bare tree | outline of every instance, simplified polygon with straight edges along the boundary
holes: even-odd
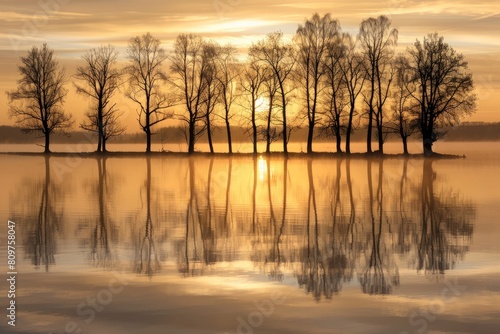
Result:
[[[202,58],[204,42],[200,36],[191,34],[180,34],[176,39],[170,60],[171,64],[170,68],[174,77],[172,82],[179,93],[179,99],[184,100],[186,108],[187,115],[179,115],[180,119],[188,124],[188,153],[194,153],[195,143],[199,137],[205,130],[205,126],[198,126],[203,116],[202,106],[203,108],[203,92],[205,89],[206,82],[204,78],[205,72],[205,64]]]
[[[128,47],[128,58],[130,63],[125,69],[128,76],[129,88],[125,95],[139,106],[138,117],[139,125],[146,134],[146,152],[151,152],[151,143],[152,127],[157,124],[164,121],[173,115],[166,110],[174,104],[165,92],[160,89],[167,81],[167,75],[162,66],[167,58],[167,53],[161,46],[160,40],[154,37],[149,33],[144,34],[130,39]]]
[[[261,136],[266,140],[266,148],[265,152],[270,154],[270,146],[273,141],[277,140],[278,135],[275,123],[276,113],[276,100],[278,92],[279,86],[278,80],[266,63],[264,65],[264,72],[263,83],[266,95],[268,99],[267,106],[267,112],[263,115],[265,126],[260,129]]]
[[[329,49],[337,38],[340,29],[338,21],[331,18],[331,14],[325,14],[322,18],[317,12],[308,20],[299,26],[294,39],[298,50],[297,55],[296,72],[300,81],[299,83],[304,95],[304,105],[306,112],[308,125],[307,152],[311,154],[314,135],[314,129],[320,118],[318,114],[318,104],[323,88],[321,84],[322,79],[325,73],[324,66],[324,61],[328,54]]]
[[[247,109],[250,113],[250,118],[252,135],[253,151],[254,154],[258,153],[257,145],[258,143],[257,114],[257,110],[263,106],[258,105],[263,95],[263,83],[265,79],[265,69],[263,65],[254,59],[249,58],[246,67],[242,70],[242,74],[239,78],[240,83],[239,87],[241,90],[241,96],[248,98],[243,105],[243,108]]]
[[[267,64],[276,79],[278,86],[278,93],[281,98],[282,124],[283,153],[288,153],[287,146],[288,142],[287,107],[293,87],[290,81],[295,62],[294,54],[292,45],[284,41],[283,32],[275,32],[267,35],[267,37],[250,48],[250,55],[262,62]]]
[[[237,65],[236,60],[236,49],[231,45],[227,45],[221,48],[217,58],[217,77],[220,89],[220,102],[223,108],[223,117],[225,124],[228,143],[228,152],[232,154],[232,143],[230,121],[234,116],[231,112],[231,108],[237,97],[236,87],[238,79]]]
[[[50,153],[50,134],[55,130],[60,130],[63,132],[73,124],[72,116],[63,111],[62,107],[67,91],[64,87],[68,80],[64,68],[61,68],[54,56],[54,51],[49,48],[46,43],[41,47],[33,46],[28,52],[26,56],[20,58],[22,64],[17,68],[21,77],[17,82],[18,86],[16,90],[7,92],[10,107],[8,116],[16,118],[16,123],[21,127],[23,131],[30,133],[35,132],[41,132],[45,138],[45,153]]]
[[[346,140],[345,149],[346,153],[351,153],[350,147],[351,137],[354,127],[354,117],[358,114],[356,110],[358,96],[359,96],[363,89],[366,77],[363,65],[363,56],[358,52],[356,40],[352,38],[350,34],[344,33],[342,37],[342,43],[344,47],[344,56],[341,60],[339,65],[341,70],[348,96],[349,102],[349,112],[345,136]]]
[[[220,52],[220,48],[218,44],[214,42],[204,42],[202,48],[202,59],[201,57],[203,72],[201,75],[204,82],[201,102],[204,106],[204,120],[205,124],[204,129],[206,130],[210,153],[214,153],[212,134],[213,121],[212,119],[217,105],[222,94],[219,80],[218,79],[218,64],[217,64]]]
[[[383,144],[385,139],[385,135],[383,129],[384,104],[389,96],[393,72],[392,70],[391,63],[394,52],[394,48],[397,43],[398,33],[397,29],[391,27],[391,20],[385,16],[380,16],[376,18],[370,18],[362,21],[358,36],[365,60],[365,68],[367,77],[370,83],[368,91],[365,99],[368,109],[368,118],[367,149],[368,153],[372,152],[371,144],[373,121],[375,117],[379,148],[379,152],[383,154]]]
[[[326,94],[323,99],[323,103],[326,109],[324,125],[328,135],[336,137],[336,148],[337,152],[342,152],[341,146],[342,136],[345,131],[346,125],[346,109],[348,105],[348,101],[346,88],[346,84],[341,65],[345,56],[345,48],[340,37],[330,41],[328,45],[328,52],[323,61],[325,73],[324,84]]]
[[[431,34],[424,38],[423,43],[417,40],[413,46],[407,52],[410,59],[410,69],[414,84],[418,87],[412,96],[419,105],[419,112],[417,116],[418,125],[423,141],[423,150],[426,155],[431,155],[433,142],[437,140],[439,136],[437,132],[438,128],[445,125],[453,125],[459,122],[460,117],[473,113],[476,109],[476,98],[472,76],[468,69],[468,64],[463,55],[457,52],[450,46],[444,42],[444,38],[436,34]]]
[[[111,98],[120,85],[120,81],[121,73],[116,67],[117,58],[118,54],[113,46],[107,45],[89,51],[82,57],[86,65],[77,67],[76,79],[83,81],[82,85],[75,83],[77,92],[85,96],[90,97],[92,101],[90,110],[85,114],[86,120],[79,126],[87,131],[97,132],[98,136],[98,141],[97,152],[106,152],[106,142],[110,137],[119,135],[125,130],[124,126],[120,125],[118,119],[120,115],[116,108],[116,104],[111,104]]]
[[[403,146],[403,151],[406,156],[408,153],[408,147],[407,143],[408,137],[412,135],[416,129],[414,125],[414,120],[411,116],[415,105],[411,98],[414,91],[414,86],[410,82],[410,77],[408,60],[403,53],[396,57],[394,62],[395,78],[394,86],[392,90],[393,108],[392,121],[388,126],[390,130],[400,136]]]

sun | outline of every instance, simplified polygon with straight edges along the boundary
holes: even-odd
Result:
[[[268,100],[264,97],[258,97],[256,101],[256,111],[259,112],[264,112],[268,110],[269,108],[269,104]]]

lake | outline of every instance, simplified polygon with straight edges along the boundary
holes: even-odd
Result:
[[[500,321],[500,143],[438,143],[437,152],[466,155],[467,159],[363,158],[255,156],[226,156],[81,157],[0,155],[0,255],[0,273],[8,277],[7,237],[15,231],[16,327],[7,325],[6,307],[13,298],[7,297],[5,279],[1,285],[2,333],[352,333],[498,333]],[[400,149],[394,142],[388,151]],[[8,228],[8,220],[15,222],[15,227]]]

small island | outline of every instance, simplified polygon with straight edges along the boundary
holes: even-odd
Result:
[[[137,121],[146,139],[145,153],[151,153],[152,138],[159,124],[169,120],[182,129],[176,134],[185,140],[189,155],[197,152],[196,144],[202,137],[206,140],[211,154],[215,153],[213,137],[217,131],[225,132],[228,155],[232,154],[234,143],[232,129],[237,126],[242,128],[253,145],[252,154],[258,154],[258,142],[265,142],[265,153],[271,153],[271,142],[282,141],[282,155],[288,156],[290,138],[297,129],[307,129],[306,153],[313,154],[313,141],[327,138],[335,143],[337,154],[351,154],[352,135],[360,129],[365,130],[367,156],[384,154],[384,143],[391,134],[400,137],[403,155],[408,155],[408,140],[412,135],[420,138],[424,156],[435,156],[432,144],[444,135],[443,127],[457,125],[461,118],[474,112],[477,107],[473,80],[465,56],[446,43],[443,36],[433,32],[404,50],[397,52],[398,31],[384,15],[362,20],[357,37],[342,31],[339,22],[328,13],[322,16],[316,13],[299,26],[292,40],[286,39],[282,32],[273,32],[251,45],[246,55],[239,54],[236,47],[229,44],[223,45],[194,34],[179,34],[167,51],[159,39],[148,33],[130,38],[124,61],[116,48],[110,44],[91,49],[84,54],[76,72],[69,75],[56,59],[55,52],[48,44],[33,47],[19,59],[17,88],[7,92],[9,100],[9,114],[23,132],[36,133],[44,137],[44,153],[50,154],[50,136],[57,132],[68,133],[75,123],[75,116],[63,106],[70,86],[89,104],[79,128],[90,133],[88,138],[97,141],[96,153],[107,152],[106,144],[109,139],[123,134],[128,127],[119,120],[124,113],[135,112]],[[116,101],[124,97],[130,104],[129,110],[119,110]]]

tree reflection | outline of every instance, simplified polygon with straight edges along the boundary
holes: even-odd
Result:
[[[90,248],[90,257],[93,265],[98,267],[109,268],[113,267],[115,263],[115,259],[112,252],[111,243],[117,242],[117,237],[115,225],[110,216],[107,204],[109,199],[112,186],[110,187],[108,178],[109,178],[106,168],[106,163],[107,157],[100,157],[96,158],[98,170],[98,184],[96,188],[99,210],[99,215],[94,227],[91,229]]]
[[[301,259],[302,266],[301,273],[297,275],[298,284],[305,289],[307,293],[311,293],[316,300],[320,300],[323,294],[330,299],[332,290],[327,286],[327,266],[320,251],[318,214],[312,167],[312,161],[310,158],[307,163],[308,177],[308,187],[307,218],[307,232],[306,247],[303,249]],[[313,230],[311,234],[311,227]]]
[[[353,277],[355,261],[355,254],[357,254],[359,246],[356,244],[356,240],[353,236],[355,217],[355,207],[352,192],[352,183],[350,179],[350,170],[346,175],[349,193],[350,211],[353,216],[349,218],[345,217],[342,201],[342,193],[341,189],[342,179],[342,172],[341,167],[343,160],[337,158],[336,165],[336,177],[334,182],[330,212],[332,221],[330,241],[329,240],[330,252],[328,259],[329,279],[331,287],[330,292],[337,294],[341,291],[344,282],[350,282]],[[331,298],[332,294],[328,295],[324,296]]]
[[[173,182],[155,183],[154,159],[147,156],[145,179],[139,179],[142,210],[130,237],[134,250],[130,257],[132,271],[153,277],[161,269],[165,249],[175,259],[178,272],[185,277],[209,274],[231,265],[227,263],[236,260],[249,261],[272,281],[282,282],[287,274],[294,275],[299,286],[316,300],[331,299],[356,277],[363,293],[377,295],[390,294],[400,283],[399,269],[405,267],[433,279],[439,278],[461,261],[469,250],[474,229],[475,207],[458,192],[447,186],[438,169],[442,165],[435,160],[384,159],[378,158],[367,160],[341,158],[307,159],[283,158],[270,155],[252,158],[194,157],[178,160],[180,168],[179,186]],[[24,222],[20,235],[28,258],[34,266],[48,269],[56,262],[57,242],[62,223],[64,190],[56,180],[59,158],[46,156],[41,176],[29,176],[19,188],[29,190],[15,195],[11,217]],[[113,268],[117,261],[118,232],[129,233],[120,229],[117,216],[123,212],[114,212],[111,203],[115,186],[112,181],[111,158],[96,157],[98,181],[93,181],[90,191],[95,213],[83,226],[90,226],[85,235],[87,251],[92,265],[103,268]],[[165,193],[176,200],[166,202],[160,196]],[[163,215],[169,223],[161,226]],[[93,176],[96,166],[91,164]]]
[[[405,155],[403,162],[403,166],[399,183],[399,191],[396,210],[399,212],[399,217],[395,218],[396,222],[396,239],[393,245],[393,250],[399,254],[404,255],[410,252],[412,248],[412,246],[416,244],[417,234],[417,228],[416,219],[414,219],[410,204],[408,200],[408,193],[413,193],[414,189],[408,179],[408,166],[409,158]]]
[[[50,156],[44,156],[45,168],[45,177],[42,183],[35,183],[32,193],[27,195],[29,206],[37,211],[35,212],[29,212],[25,216],[21,216],[19,220],[22,221],[27,220],[28,224],[27,236],[24,240],[24,246],[26,251],[26,255],[37,269],[43,266],[48,273],[50,265],[55,265],[55,255],[57,251],[57,237],[59,230],[60,232],[63,213],[62,209],[59,211],[56,210],[53,203],[58,198],[60,191],[58,185],[51,180],[50,161]],[[30,200],[31,196],[36,196],[40,196],[37,204],[30,204],[37,201],[36,199]],[[27,198],[22,198],[24,203]]]
[[[471,222],[475,215],[475,209],[472,204],[461,199],[459,195],[455,194],[450,190],[444,190],[437,195],[434,186],[434,182],[436,178],[432,165],[433,160],[426,160],[423,165],[422,183],[421,190],[421,226],[420,237],[418,243],[418,258],[417,271],[423,271],[430,277],[437,277],[443,275],[445,271],[454,268],[458,259],[462,260],[470,245],[473,231],[473,226]]]
[[[231,202],[234,197],[231,187],[241,186],[241,180],[232,176],[232,159],[225,160],[212,157],[208,160],[190,159],[187,179],[188,197],[182,225],[183,237],[174,241],[178,271],[185,277],[202,275],[217,270],[217,263],[239,259],[249,252],[254,265],[274,281],[282,281],[291,267],[298,284],[316,300],[330,299],[341,291],[346,282],[352,282],[355,272],[363,294],[388,295],[400,284],[399,268],[404,265],[432,275],[436,273],[442,274],[464,256],[470,244],[474,207],[452,191],[435,191],[432,161],[420,160],[411,165],[423,164],[423,178],[408,176],[408,159],[396,161],[397,167],[378,158],[364,162],[340,158],[328,163],[329,171],[319,169],[325,162],[312,159],[307,159],[307,179],[297,173],[297,167],[289,169],[290,160],[268,156],[264,159],[255,157],[248,162],[249,173],[237,173],[249,176],[247,207],[237,207],[243,212],[233,222]],[[305,185],[308,189],[304,195],[295,192]],[[237,196],[244,193],[245,189],[238,189]],[[228,164],[222,168],[220,162]]]
[[[283,158],[283,176],[282,210],[281,219],[279,225],[275,214],[272,202],[271,183],[270,184],[271,176],[271,169],[269,165],[268,170],[268,190],[270,214],[270,221],[272,236],[271,248],[264,262],[269,265],[268,274],[271,281],[282,281],[284,277],[282,269],[282,263],[286,262],[286,259],[281,250],[282,241],[286,220],[287,195],[288,173],[288,162],[287,158]]]
[[[297,275],[298,283],[318,301],[323,297],[330,299],[341,291],[343,283],[352,280],[353,260],[350,251],[349,235],[351,222],[345,219],[341,202],[341,159],[336,160],[336,175],[333,183],[332,198],[330,209],[332,225],[329,229],[327,225],[321,230],[319,218],[312,160],[308,160],[308,182],[309,186],[306,247],[301,251],[301,273]]]
[[[189,187],[190,191],[186,215],[184,240],[177,242],[178,270],[185,276],[203,275],[207,268],[233,257],[246,244],[242,238],[250,238],[251,261],[273,281],[283,281],[287,268],[285,264],[293,264],[298,285],[317,300],[330,299],[341,291],[345,282],[352,282],[355,271],[363,293],[372,294],[390,294],[400,283],[399,268],[403,258],[409,263],[418,263],[417,270],[430,269],[443,258],[452,260],[449,265],[440,266],[445,270],[469,249],[467,242],[472,234],[469,214],[474,212],[472,205],[464,205],[460,198],[444,191],[434,197],[432,172],[429,162],[420,161],[425,165],[422,184],[418,178],[408,178],[408,159],[402,160],[401,174],[394,177],[394,172],[384,177],[384,159],[377,159],[366,161],[366,183],[360,182],[361,188],[357,188],[353,181],[350,159],[336,159],[333,171],[327,173],[327,180],[320,178],[314,159],[307,160],[307,191],[303,212],[298,214],[298,224],[287,216],[289,184],[304,182],[291,176],[288,166],[290,160],[282,159],[283,173],[276,173],[274,158],[266,157],[266,168],[259,167],[260,163],[255,157],[248,165],[254,178],[249,184],[248,219],[232,223],[230,206],[232,178],[231,174],[232,162],[228,159],[227,178],[216,177],[219,181],[214,183],[215,166],[213,157],[208,163],[208,176],[196,184],[197,166],[192,158],[189,164]],[[457,215],[449,212],[450,207],[463,206],[465,218],[457,220]],[[446,227],[431,228],[438,215]],[[212,196],[214,186],[220,188],[216,199]],[[222,249],[218,247],[223,238],[228,248]],[[365,194],[368,200],[358,203],[359,196]],[[458,244],[457,237],[467,236],[464,242]],[[432,261],[431,256],[438,256],[441,249],[441,257]],[[417,223],[421,208],[422,224]],[[262,183],[258,182],[259,173],[265,170],[265,175],[259,175]],[[231,224],[238,224],[236,233]],[[321,192],[317,187],[318,181],[322,185]],[[276,195],[281,192],[278,204]],[[224,204],[216,207],[216,201]],[[421,191],[422,196],[414,196]],[[345,173],[342,165],[345,161]],[[419,210],[415,211],[418,202]]]
[[[146,218],[144,228],[140,230],[137,239],[135,240],[136,244],[135,248],[136,252],[134,262],[134,271],[137,273],[144,274],[151,277],[161,269],[159,251],[156,245],[156,241],[155,228],[152,217],[151,202],[151,156],[146,156],[147,170],[147,174],[144,189],[145,187],[146,199]]]
[[[282,160],[282,171],[281,178],[279,173],[274,174],[273,166],[277,165],[277,162],[272,159],[270,155],[265,160],[262,158],[254,158],[252,165],[254,169],[253,174],[252,199],[252,229],[251,227],[252,239],[251,243],[252,253],[251,258],[255,265],[260,271],[266,273],[270,281],[282,281],[284,278],[284,265],[288,262],[286,252],[283,248],[284,240],[287,236],[286,234],[287,214],[287,203],[289,175],[287,158]],[[266,212],[261,213],[264,219],[259,219],[260,215],[257,214],[257,199],[258,177],[261,181],[265,181],[265,195],[261,197],[259,202],[264,205]],[[272,191],[275,185],[281,186],[281,216],[279,204],[276,204],[276,191]]]
[[[366,262],[365,267],[357,276],[363,292],[369,294],[391,294],[393,286],[399,286],[399,273],[398,269],[395,265],[390,253],[386,247],[383,229],[384,223],[390,221],[385,216],[383,202],[384,197],[383,188],[383,159],[378,159],[378,179],[376,192],[374,197],[372,169],[373,160],[369,159],[367,163],[367,168],[369,204],[369,217],[371,225],[371,231],[367,235],[366,243],[369,256]]]
[[[212,197],[213,169],[214,159],[211,157],[209,164],[205,195],[206,195],[206,205],[202,206],[198,188],[195,181],[196,172],[194,158],[189,158],[189,168],[188,179],[189,197],[188,204],[185,216],[185,236],[183,240],[177,240],[176,244],[177,254],[177,268],[179,273],[186,277],[203,275],[208,265],[214,264],[218,261],[216,245],[216,237],[215,233],[217,226],[214,220],[215,202]],[[220,184],[215,185],[220,187]],[[224,218],[224,225],[226,224]]]

